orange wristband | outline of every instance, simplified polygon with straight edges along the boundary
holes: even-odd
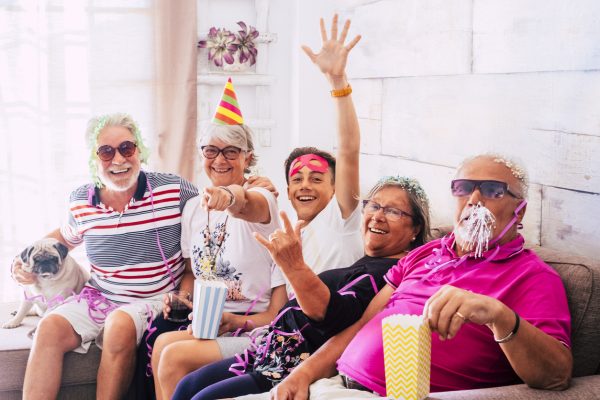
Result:
[[[330,91],[332,97],[344,97],[350,95],[352,92],[352,88],[349,83],[346,88],[341,89],[334,89]]]

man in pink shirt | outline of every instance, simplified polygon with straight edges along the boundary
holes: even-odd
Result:
[[[572,356],[570,350],[570,317],[564,288],[558,275],[532,252],[523,248],[524,240],[517,231],[526,209],[527,178],[522,168],[504,158],[493,155],[482,155],[467,160],[459,168],[450,188],[456,199],[455,227],[453,233],[414,250],[385,275],[387,284],[373,300],[359,321],[329,341],[317,352],[292,372],[289,377],[273,390],[277,399],[304,399],[308,394],[308,386],[318,379],[335,375],[337,366],[347,387],[357,388],[385,395],[385,381],[381,324],[381,319],[390,314],[424,314],[434,332],[432,342],[431,392],[506,385],[521,381],[533,387],[557,390],[568,388],[572,367]]]

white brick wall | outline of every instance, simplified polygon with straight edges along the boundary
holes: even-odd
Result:
[[[434,224],[451,224],[453,210],[448,188],[454,167],[465,157],[487,151],[497,151],[521,159],[530,170],[531,184],[524,233],[529,242],[600,258],[600,2],[593,0],[456,0],[337,0],[334,4],[343,16],[351,16],[354,22],[350,36],[360,33],[363,39],[351,54],[348,74],[352,82],[362,133],[361,186],[366,190],[382,174],[405,174],[419,178],[431,198]],[[318,140],[325,145],[331,125],[323,117],[323,110],[330,110],[329,99],[317,91],[327,88],[310,82],[319,79],[308,63],[299,67],[299,73],[315,74],[303,80],[306,87],[300,91],[299,122],[313,117],[312,127],[321,128],[308,133],[302,141]],[[299,2],[300,9],[310,9],[303,15],[328,15],[317,0]],[[298,34],[300,41],[317,47],[314,32],[305,34],[303,28]],[[299,25],[308,29],[313,26],[307,21]]]

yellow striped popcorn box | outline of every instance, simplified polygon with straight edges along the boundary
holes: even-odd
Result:
[[[431,332],[428,324],[421,315],[403,315],[397,314],[388,316],[382,320],[385,372],[387,398],[399,400],[420,400],[425,398],[429,395],[431,356]]]
[[[227,287],[225,283],[221,281],[203,280],[197,278],[194,285],[192,332],[194,337],[204,339],[213,339],[217,337],[219,327],[227,294]]]

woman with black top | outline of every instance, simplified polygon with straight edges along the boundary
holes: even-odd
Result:
[[[330,338],[358,320],[377,291],[385,285],[384,274],[412,249],[426,242],[429,232],[429,212],[428,201],[424,191],[416,180],[402,177],[384,177],[373,187],[363,202],[363,235],[365,256],[348,268],[329,270],[317,275],[304,263],[300,239],[300,223],[292,227],[286,215],[280,213],[286,229],[276,231],[267,238],[257,235],[257,239],[267,248],[294,288],[297,298],[288,302],[280,311],[277,317],[261,335],[256,338],[253,347],[244,353],[201,368],[189,374],[179,383],[172,399],[217,399],[266,392],[290,373],[293,369]]]

